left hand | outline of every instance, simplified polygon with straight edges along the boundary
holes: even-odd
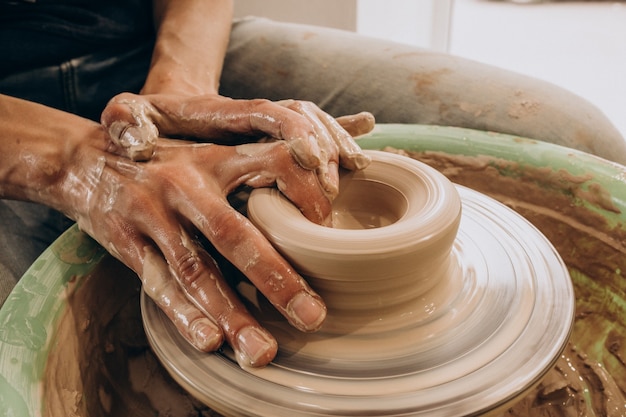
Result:
[[[234,144],[241,143],[243,137],[253,141],[266,137],[285,141],[294,157],[303,168],[316,171],[322,187],[331,200],[338,194],[338,166],[353,170],[367,167],[369,160],[352,137],[367,133],[374,127],[374,117],[366,112],[335,119],[310,102],[287,100],[276,102],[265,100],[236,100],[214,94],[199,96],[184,96],[169,94],[138,95],[123,93],[113,98],[102,113],[101,123],[109,130],[112,141],[110,151],[138,161],[150,159],[155,151],[157,137],[184,137],[219,143]]]
[[[227,199],[229,193],[243,184],[253,187],[277,186],[312,222],[320,223],[330,214],[331,206],[313,171],[304,169],[294,160],[285,142],[250,144],[227,146],[212,144],[182,143],[176,140],[158,139],[156,155],[149,162],[139,163],[108,152],[104,138],[100,141],[86,140],[78,144],[63,175],[57,176],[59,183],[53,187],[63,203],[61,209],[77,221],[80,227],[139,276],[146,292],[166,314],[185,338],[202,352],[216,350],[225,340],[234,350],[241,366],[263,366],[273,359],[277,349],[276,340],[250,314],[223,276],[211,256],[198,241],[203,236],[256,286],[293,326],[303,331],[315,331],[321,326],[326,314],[323,301],[247,219],[230,206]]]

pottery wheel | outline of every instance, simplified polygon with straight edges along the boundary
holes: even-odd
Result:
[[[279,352],[274,362],[262,369],[241,369],[227,347],[214,354],[199,353],[185,341],[166,317],[144,293],[142,300],[144,324],[150,345],[164,366],[184,389],[218,412],[235,416],[399,416],[416,415],[443,416],[479,414],[504,409],[540,381],[562,353],[569,336],[574,317],[574,293],[566,267],[549,241],[523,217],[494,200],[468,188],[457,186],[462,202],[462,218],[452,253],[453,258],[448,276],[421,298],[396,307],[379,319],[355,316],[341,318],[351,327],[349,332],[333,332],[333,312],[329,311],[327,322],[319,333],[303,334],[290,328],[249,285],[241,284],[240,291],[250,301],[252,313],[278,338]]]

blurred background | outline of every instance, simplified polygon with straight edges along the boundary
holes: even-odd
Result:
[[[266,16],[278,20],[326,26],[353,31],[369,36],[378,37],[441,51],[491,64],[552,82],[584,97],[600,108],[626,137],[626,1],[454,0],[253,0],[235,0],[235,16],[255,15]]]

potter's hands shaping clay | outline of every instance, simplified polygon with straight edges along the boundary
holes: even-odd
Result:
[[[224,279],[208,253],[193,238],[201,233],[224,256],[249,278],[287,318],[296,327],[303,331],[313,331],[320,327],[325,315],[324,303],[294,271],[247,219],[230,206],[226,198],[231,191],[243,183],[256,188],[276,184],[310,219],[320,223],[330,213],[330,202],[319,185],[314,171],[304,169],[294,160],[285,142],[231,146],[211,144],[191,144],[159,139],[155,156],[148,163],[136,163],[115,155],[101,155],[73,178],[93,178],[86,202],[75,215],[81,228],[94,237],[113,254],[133,269],[142,279],[146,293],[153,298],[186,338],[200,350],[209,351],[217,349],[224,339],[233,347],[241,364],[248,366],[266,365],[274,356],[277,348],[274,338],[251,317]],[[67,188],[78,189],[82,184],[70,184]]]
[[[273,358],[277,349],[275,339],[254,320],[225,281],[212,258],[197,242],[196,237],[202,235],[212,242],[216,249],[248,277],[286,317],[294,326],[304,331],[314,331],[320,327],[326,315],[325,306],[319,298],[247,219],[229,205],[225,196],[241,184],[260,187],[276,183],[283,193],[299,207],[308,218],[319,223],[331,213],[330,201],[313,170],[304,169],[295,160],[286,141],[233,146],[191,143],[168,139],[157,139],[155,155],[148,162],[136,162],[108,151],[111,138],[99,123],[30,102],[0,95],[0,197],[25,200],[44,204],[61,211],[77,221],[79,226],[141,277],[146,291],[172,320],[182,334],[197,348],[206,351],[217,349],[224,340],[232,346],[241,365],[262,366]]]
[[[303,168],[315,170],[326,193],[333,199],[338,193],[338,165],[351,169],[362,169],[368,165],[369,159],[352,138],[369,132],[374,127],[374,117],[369,113],[365,112],[336,119],[324,112],[313,103],[293,100],[274,102],[266,100],[235,100],[214,94],[195,96],[172,94],[156,94],[138,95],[123,93],[113,98],[103,112],[101,120],[112,137],[111,151],[138,161],[151,159],[156,149],[157,136],[191,138],[213,142],[233,144],[265,138],[284,140],[297,160]]]

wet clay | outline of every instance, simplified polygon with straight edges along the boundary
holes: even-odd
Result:
[[[436,152],[409,152],[387,148],[387,151],[401,153],[422,161],[441,171],[453,182],[467,186],[499,200],[524,216],[543,232],[554,245],[570,270],[576,293],[576,315],[574,328],[568,346],[556,365],[536,388],[512,408],[502,414],[506,416],[605,416],[614,417],[626,415],[626,307],[622,301],[626,298],[625,281],[621,271],[626,271],[626,231],[607,223],[607,219],[590,208],[594,207],[614,212],[618,209],[612,204],[607,193],[596,184],[588,184],[594,178],[585,176],[575,176],[565,172],[521,166],[514,162],[488,157],[468,157]],[[587,202],[588,206],[577,204],[576,200]]]
[[[536,388],[512,408],[503,412],[504,416],[623,416],[626,412],[626,321],[624,279],[621,274],[626,270],[626,231],[607,223],[604,217],[587,206],[575,203],[579,199],[604,210],[617,211],[605,192],[597,187],[582,187],[593,178],[573,176],[567,173],[529,167],[521,167],[513,162],[486,157],[469,157],[429,152],[408,154],[438,169],[453,181],[492,196],[525,216],[551,240],[569,267],[576,291],[576,320],[570,343],[556,365]],[[163,415],[170,416],[217,416],[182,391],[161,367],[149,348],[142,329],[139,306],[139,281],[114,259],[107,258],[91,275],[68,287],[68,307],[60,318],[55,342],[50,352],[43,384],[46,416],[118,417]],[[393,152],[407,154],[403,151],[386,149]]]
[[[140,282],[135,275],[112,257],[105,257],[92,273],[77,283],[70,283],[67,289],[67,307],[59,321],[58,327],[46,365],[43,389],[45,406],[44,417],[103,417],[107,416],[124,417],[160,416],[175,417],[210,417],[218,415],[194,399],[175,383],[162,367],[152,352],[145,337],[139,308]]]

